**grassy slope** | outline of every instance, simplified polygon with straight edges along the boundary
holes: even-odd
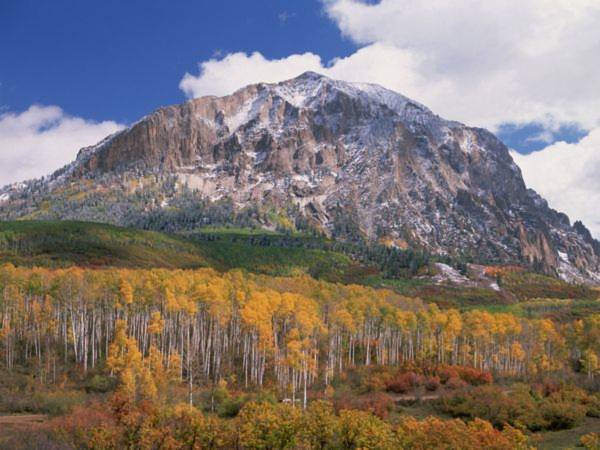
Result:
[[[253,272],[279,276],[285,276],[300,273],[307,273],[314,277],[337,282],[359,280],[365,268],[356,263],[347,255],[334,251],[317,248],[322,242],[319,238],[298,234],[287,235],[263,230],[258,230],[231,228],[209,228],[190,233],[189,238],[199,246],[204,254],[225,268],[240,268]]]
[[[503,310],[526,316],[581,316],[598,310],[598,292],[585,287],[573,286],[551,277],[523,272],[503,274],[500,283],[504,291],[500,293],[486,288],[472,288],[433,284],[427,280],[416,278],[383,279],[376,269],[353,262],[348,255],[333,251],[318,249],[319,238],[299,234],[287,235],[261,230],[226,228],[203,229],[189,236],[174,235],[131,229],[96,223],[63,221],[18,221],[14,222],[0,222],[0,263],[9,262],[18,265],[61,267],[76,265],[88,267],[103,267],[108,266],[150,268],[154,267],[175,268],[211,267],[221,270],[239,268],[258,273],[283,276],[304,273],[330,281],[358,283],[391,288],[405,295],[419,297],[428,302],[436,302],[442,307],[456,307],[462,309],[482,307],[495,311]],[[528,301],[535,298],[568,299],[581,299],[574,303],[564,302],[548,304]]]
[[[305,273],[335,281],[343,280],[347,273],[355,266],[349,257],[335,252],[297,247],[292,248],[251,245],[244,241],[230,238],[237,235],[230,230],[218,232],[219,238],[214,240],[193,240],[180,236],[118,227],[106,224],[65,221],[17,221],[13,222],[0,222],[0,263],[10,262],[16,265],[59,267],[78,265],[88,267],[101,267],[108,266],[149,268],[153,267],[178,268],[213,267],[219,270],[240,268],[255,272],[276,275],[290,275],[296,273]]]
[[[205,267],[213,264],[198,249],[195,245],[180,238],[168,236],[160,233],[127,229],[104,224],[66,221],[62,222],[48,221],[19,221],[17,222],[0,222],[0,261],[21,265],[34,265],[52,267],[61,267],[75,265],[90,266],[147,267],[183,268]]]
[[[594,432],[598,432],[600,429],[600,419],[587,417],[582,425],[571,429],[556,431],[551,431],[534,434],[533,443],[539,450],[552,450],[576,448],[579,447],[580,439],[583,435]]]

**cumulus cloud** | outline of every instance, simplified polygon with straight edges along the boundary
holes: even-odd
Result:
[[[249,55],[241,52],[226,55],[223,59],[211,59],[199,64],[200,74],[196,76],[186,73],[180,83],[180,87],[188,97],[198,97],[206,95],[215,95],[219,96],[229,94],[246,85],[261,82],[274,82],[291,78],[307,70],[321,70],[321,57],[312,53],[296,54],[282,59],[268,60],[259,52],[255,52]]]
[[[39,106],[35,105],[20,113],[8,112],[0,115],[0,187],[10,183],[38,177],[45,175],[73,160],[80,148],[95,144],[106,136],[119,130],[123,126],[112,121],[106,121],[98,123],[67,115],[62,109],[56,106]]]
[[[380,43],[375,43],[359,49],[350,56],[338,58],[326,63],[317,55],[309,52],[280,59],[268,59],[258,52],[250,54],[239,52],[230,54],[221,59],[214,58],[199,64],[199,75],[186,73],[180,83],[180,87],[188,97],[193,98],[209,95],[227,95],[246,85],[261,82],[276,82],[292,78],[306,71],[314,71],[336,79],[351,81],[376,83],[409,95],[427,87],[433,96],[441,95],[446,86],[443,81],[436,85],[427,82],[416,70],[418,59],[410,53],[396,47]],[[385,61],[385,68],[381,67],[381,61]]]
[[[527,155],[523,155],[513,152],[512,156],[521,168],[527,185],[537,191],[546,199],[552,207],[568,214],[572,220],[582,220],[596,238],[600,238],[600,176],[600,127],[593,130],[584,138],[577,143],[556,142],[542,150]]]
[[[484,2],[477,0],[430,0],[423,2],[408,0],[383,0],[375,5],[352,0],[326,0],[326,11],[338,25],[343,34],[361,45],[384,43],[407,51],[420,62],[415,68],[417,75],[427,81],[413,94],[442,115],[470,123],[494,128],[503,122],[577,122],[590,130],[600,123],[600,93],[595,75],[600,72],[600,61],[596,56],[600,51],[600,3],[595,0],[491,0]],[[441,84],[447,87],[442,97],[430,93],[428,87]]]
[[[424,103],[443,116],[470,124],[495,129],[502,123],[547,123],[549,127],[565,122],[575,122],[588,130],[600,125],[600,93],[595,75],[600,71],[600,3],[595,0],[492,0],[484,2],[477,0],[431,0],[424,2],[409,0],[383,0],[375,5],[354,0],[324,0],[325,10],[343,34],[361,46],[356,52],[346,57],[324,62],[314,53],[295,54],[281,59],[268,59],[259,53],[236,53],[200,63],[199,75],[186,74],[180,86],[189,97],[227,94],[247,84],[262,81],[280,81],[310,69],[336,78],[379,83]]]

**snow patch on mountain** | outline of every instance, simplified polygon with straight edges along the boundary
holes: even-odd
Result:
[[[206,97],[159,109],[127,130],[111,136],[96,145],[81,150],[75,162],[47,178],[31,184],[32,196],[11,210],[12,217],[23,211],[36,211],[38,199],[50,193],[61,183],[77,184],[77,177],[102,178],[102,189],[127,185],[129,177],[150,173],[155,179],[175,177],[179,196],[185,186],[207,200],[231,199],[236,208],[250,208],[267,203],[287,211],[290,204],[298,205],[298,212],[310,225],[332,236],[352,230],[373,241],[383,236],[419,247],[437,255],[462,255],[510,263],[542,263],[544,270],[570,279],[600,272],[600,257],[595,246],[572,228],[565,216],[553,211],[539,195],[526,189],[520,173],[507,148],[489,132],[440,118],[426,107],[402,95],[373,84],[340,82],[310,72],[281,83],[251,85],[225,97]],[[54,211],[69,211],[69,217],[78,216],[72,203],[58,206]],[[2,212],[15,197],[3,201]],[[156,198],[151,207],[159,207],[162,201]],[[446,278],[450,276],[445,268],[439,268]],[[102,202],[97,201],[88,208],[97,208]],[[113,222],[126,219],[119,216]]]

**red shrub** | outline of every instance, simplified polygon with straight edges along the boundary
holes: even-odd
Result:
[[[422,385],[424,381],[423,380],[423,376],[417,374],[413,372],[407,372],[405,373],[398,373],[397,375],[387,382],[386,390],[396,393],[405,393]]]
[[[443,384],[447,383],[451,378],[459,378],[459,376],[458,372],[455,367],[449,366],[443,366],[438,369],[437,374],[439,376],[440,380]]]
[[[460,389],[466,386],[467,384],[466,382],[461,379],[457,377],[453,377],[449,379],[448,379],[445,385],[447,387],[446,388],[454,390],[456,389]]]
[[[493,377],[490,372],[482,371],[474,368],[468,367],[459,367],[458,370],[460,378],[470,385],[476,386],[484,384],[491,384],[493,381]]]
[[[370,412],[383,419],[387,417],[389,411],[393,403],[391,398],[384,393],[378,392],[373,392],[368,394],[356,396],[357,395],[345,395],[337,397],[334,401],[334,405],[337,411],[352,409]]]
[[[441,385],[440,378],[437,376],[431,376],[426,380],[425,385],[426,390],[433,392],[434,391],[438,390]]]

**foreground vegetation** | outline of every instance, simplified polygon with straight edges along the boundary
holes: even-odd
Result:
[[[600,422],[600,302],[596,289],[572,285],[515,267],[485,267],[485,280],[494,280],[502,290],[431,282],[436,269],[417,253],[336,244],[315,236],[235,229],[201,229],[182,236],[77,222],[0,223],[0,259],[11,264],[0,265],[0,448],[272,449],[445,448],[469,449],[558,448],[554,444],[598,446]],[[24,428],[2,427],[1,414],[43,414]]]
[[[564,320],[474,309],[445,308],[385,289],[320,281],[308,276],[275,277],[238,271],[145,269],[20,268],[6,264],[0,268],[0,353],[1,357],[0,410],[7,412],[41,412],[58,416],[30,439],[48,439],[67,448],[529,448],[528,433],[573,428],[600,414],[598,387],[600,343],[600,315]],[[398,403],[420,401],[432,402],[435,417],[418,420],[399,414]]]

